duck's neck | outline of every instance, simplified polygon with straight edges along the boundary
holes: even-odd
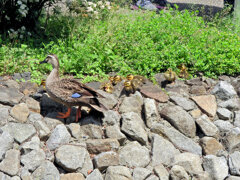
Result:
[[[46,86],[47,85],[51,83],[59,80],[59,75],[58,68],[53,68],[53,69],[47,78],[46,82]]]

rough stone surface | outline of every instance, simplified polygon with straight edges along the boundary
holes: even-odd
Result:
[[[34,99],[29,97],[26,99],[26,103],[30,111],[38,113],[40,113],[41,109],[40,108],[40,103]]]
[[[159,178],[155,175],[154,174],[150,175],[147,179],[146,177],[146,180],[159,180]]]
[[[21,144],[20,149],[22,154],[26,154],[32,151],[33,150],[37,150],[37,152],[40,148],[40,140],[38,136],[33,136],[30,141],[24,142],[26,143]]]
[[[14,139],[13,138],[7,131],[4,131],[4,132],[0,134],[0,161],[2,160],[5,155],[5,154],[7,151],[8,150],[12,148],[13,146]]]
[[[124,144],[122,143],[126,140],[126,136],[121,132],[119,127],[115,125],[113,126],[108,126],[107,125],[106,130],[105,134],[106,132],[106,137],[114,139],[117,139],[118,140],[120,144]]]
[[[93,172],[86,177],[86,180],[103,180],[103,178],[101,172],[97,169],[96,168]]]
[[[46,160],[33,172],[32,177],[33,175],[33,179],[50,180],[50,179],[59,180],[60,180],[60,175],[58,170],[54,165],[52,162]]]
[[[235,111],[234,114],[234,126],[236,126],[240,128],[240,111]]]
[[[5,125],[6,124],[9,117],[9,107],[7,106],[0,106],[0,127]]]
[[[32,112],[31,111],[28,117],[28,121],[33,124],[37,121],[42,121],[43,118],[41,114]]]
[[[10,105],[12,106],[18,104],[23,97],[24,95],[21,93],[20,93],[18,89],[14,88],[10,88],[0,87],[0,103]]]
[[[56,160],[55,158],[56,163],[60,166],[65,170],[68,172],[72,172],[77,170],[78,168],[82,168],[84,163],[85,155],[87,153],[86,149],[80,146],[70,145],[64,145],[60,147],[59,147],[56,152],[55,156]]]
[[[189,180],[190,178],[187,173],[182,166],[176,165],[175,165],[171,168],[170,173],[170,179],[173,180]]]
[[[95,167],[99,169],[99,170],[103,170],[107,168],[109,166],[114,166],[119,165],[119,157],[117,153],[112,151],[108,151],[110,152],[103,152],[94,157],[93,162]]]
[[[233,86],[227,82],[225,81],[220,81],[214,88],[211,93],[215,95],[220,99],[223,100],[227,100],[232,98],[237,95],[236,91],[235,91]]]
[[[200,118],[196,119],[196,122],[199,126],[202,131],[206,136],[210,136],[215,137],[217,138],[219,135],[219,130],[215,125],[208,117],[208,116],[204,114],[204,116],[203,114]]]
[[[54,150],[63,144],[65,144],[69,142],[71,136],[67,130],[67,129],[64,125],[60,124],[62,125],[57,125],[55,129],[52,132],[49,138],[46,143],[47,147],[51,150]]]
[[[232,175],[236,175],[240,176],[240,153],[239,151],[235,151],[235,152],[229,155],[229,165],[230,171]]]
[[[110,94],[105,92],[101,90],[97,90],[97,92],[104,96],[104,98],[98,98],[99,102],[104,105],[107,109],[113,109],[116,105],[118,102],[118,101],[113,94]]]
[[[233,151],[234,149],[239,147],[240,143],[240,128],[236,127],[237,128],[232,128],[231,131],[230,131],[224,136],[223,141],[226,148],[229,152]]]
[[[212,179],[218,180],[222,180],[226,178],[228,174],[228,168],[226,159],[223,157],[217,157],[213,155],[208,155],[203,158],[203,166],[204,170],[208,172]]]
[[[162,134],[168,138],[175,146],[182,150],[194,153],[200,155],[202,154],[202,148],[196,143],[191,139],[185,136],[171,126],[168,122],[164,121],[160,122],[162,123],[156,123],[151,129],[151,131],[158,134]]]
[[[203,137],[202,139],[201,137],[200,144],[202,146],[203,152],[204,155],[208,155],[212,154],[213,155],[217,155],[218,151],[222,150],[224,149],[221,143],[218,142],[215,138],[211,137]]]
[[[155,166],[161,164],[169,165],[171,164],[171,160],[175,155],[180,153],[179,150],[178,150],[174,147],[172,143],[171,143],[167,140],[160,136],[156,134],[154,136],[153,134],[152,145],[152,153],[151,151],[152,157],[152,165]]]
[[[224,101],[218,104],[219,107],[228,109],[228,110],[232,111],[236,111],[240,110],[240,102],[238,98],[232,98],[234,99],[230,99],[226,101]]]
[[[21,144],[22,143],[31,137],[35,134],[36,134],[36,130],[33,125],[29,124],[13,123],[9,123],[3,127],[2,128],[3,132],[4,131],[10,132],[9,133],[17,142]]]
[[[134,112],[138,114],[140,114],[142,109],[143,101],[143,99],[140,93],[138,92],[135,93],[135,94],[129,97],[125,97],[122,102],[119,108],[119,112],[122,113]]]
[[[204,86],[200,86],[194,85],[190,88],[190,93],[196,95],[203,95],[207,94],[206,89]]]
[[[10,115],[17,120],[17,122],[23,123],[26,122],[29,114],[29,110],[27,104],[23,103],[22,103],[15,105],[10,111]]]
[[[35,122],[34,121],[34,125],[38,133],[41,140],[45,140],[49,138],[51,132],[47,125],[44,121],[39,120]]]
[[[213,117],[216,115],[217,106],[216,101],[216,99],[214,95],[203,95],[201,96],[195,96],[190,98],[199,106],[199,108],[204,112],[202,113],[206,113],[208,116]]]
[[[161,110],[160,115],[167,120],[177,129],[185,135],[189,137],[194,137],[196,133],[196,128],[195,123],[192,117],[184,110],[179,106],[167,106]]]
[[[201,167],[202,162],[201,158],[198,155],[186,152],[183,153],[179,154],[178,154],[174,156],[172,164],[174,165],[178,165],[183,167],[188,173],[193,174],[199,174],[199,173],[203,172],[203,170],[202,165]]]
[[[120,123],[120,119],[121,117],[118,112],[111,110],[107,110],[109,111],[104,112],[104,118],[102,119],[103,123],[103,125],[116,125],[114,124],[119,125]]]
[[[87,149],[90,153],[96,154],[107,151],[117,151],[119,147],[120,146],[118,141],[116,140],[118,139],[90,139],[86,141]]]
[[[82,125],[81,128],[81,136],[84,137],[92,139],[102,139],[103,135],[103,132],[101,126],[93,124],[85,124],[87,125]]]
[[[217,114],[219,118],[224,120],[228,120],[232,119],[233,114],[232,113],[232,112],[225,108],[218,108],[217,110]]]
[[[230,130],[234,127],[230,122],[222,120],[217,120],[215,121],[214,122],[214,123],[218,128],[221,134],[222,135],[223,135],[227,132],[232,131]]]
[[[81,128],[80,124],[72,123],[67,126],[67,127],[72,137],[77,138],[75,139],[80,139],[81,137]]]
[[[123,165],[125,165],[129,167],[145,167],[149,164],[150,160],[150,157],[148,149],[145,147],[140,145],[138,142],[134,141],[135,142],[131,142],[126,145],[121,149],[119,151],[120,164]]]
[[[240,177],[238,176],[229,176],[229,177],[225,179],[227,180],[240,180]]]
[[[195,108],[195,103],[192,101],[184,97],[176,96],[170,96],[170,100],[176,104],[177,105],[181,107],[185,110],[187,111],[192,110]]]
[[[132,138],[133,140],[137,140],[138,141],[142,144],[147,144],[148,139],[147,134],[147,133],[144,128],[144,123],[140,116],[136,113],[134,112],[130,112],[128,113],[124,113],[122,116],[122,123],[121,130],[126,134]]]
[[[83,174],[85,175],[83,176],[87,176],[89,173],[90,170],[91,172],[94,168],[93,167],[92,159],[91,161],[90,156],[88,152],[85,154],[85,155],[83,167],[82,168],[77,170],[77,172],[79,172]]]
[[[0,171],[1,171],[11,176],[17,175],[18,171],[19,173],[20,165],[20,152],[19,150],[11,149],[7,151],[4,159],[0,164]]]
[[[197,109],[193,109],[195,110],[190,111],[190,115],[191,114],[194,119],[195,117],[195,119],[200,117],[202,113],[201,114],[201,110]]]
[[[135,169],[134,167],[133,174],[133,179],[136,180],[144,180],[151,175],[152,172],[149,170],[145,168],[137,167]]]
[[[107,169],[105,177],[105,180],[128,180],[132,179],[131,173],[129,169],[127,167],[121,166],[109,166]]]
[[[84,176],[80,173],[70,173],[62,175],[61,176],[61,180],[85,180]]]
[[[166,169],[162,164],[160,164],[154,167],[154,172],[160,179],[161,180],[168,180],[169,178],[169,173]]]
[[[144,111],[147,128],[148,127],[150,128],[154,122],[156,122],[160,120],[160,116],[157,109],[156,104],[154,99],[146,98],[144,100]]]
[[[24,166],[24,168],[26,168],[31,171],[33,172],[45,159],[46,156],[45,155],[44,151],[41,149],[37,150],[33,150],[30,152],[22,156],[21,157],[21,162]]]

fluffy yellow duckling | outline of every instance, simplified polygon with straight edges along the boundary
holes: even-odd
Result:
[[[175,72],[171,70],[173,69],[169,68],[168,69],[164,74],[165,79],[170,82],[174,83],[174,82],[177,78],[177,76]]]
[[[180,70],[179,77],[181,78],[188,79],[189,78],[189,74],[187,70],[189,69],[184,65],[186,64],[182,64],[178,67]]]
[[[129,94],[129,93],[133,93],[137,90],[139,90],[140,86],[141,88],[142,83],[143,82],[138,79],[133,79],[129,81],[130,80],[128,80],[124,82],[124,87],[125,91]]]
[[[113,86],[111,82],[106,82],[102,84],[100,89],[101,89],[108,93],[112,93],[113,91]]]
[[[122,81],[122,77],[119,75],[115,75],[113,79],[113,85],[115,85],[120,82]]]
[[[126,78],[129,82],[130,81],[134,79],[136,79],[142,82],[143,83],[147,82],[146,81],[146,78],[142,76],[138,75],[134,75],[130,74],[126,76]]]

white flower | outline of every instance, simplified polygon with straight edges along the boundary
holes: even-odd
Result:
[[[97,3],[98,5],[102,5],[104,3],[102,1],[98,1]]]
[[[10,16],[9,18],[6,14],[5,17],[7,20],[10,20]]]
[[[99,13],[96,11],[93,12],[95,16],[96,15]]]
[[[22,1],[17,1],[17,4],[20,5],[22,4]]]
[[[95,9],[97,5],[94,3],[92,5]]]
[[[94,4],[92,2],[88,2],[88,6],[89,4],[90,6]]]
[[[26,29],[23,25],[21,28],[22,31],[25,31]]]
[[[23,39],[23,35],[18,36],[21,38],[19,39]]]
[[[112,8],[109,6],[106,8],[109,10]]]
[[[101,5],[100,8],[103,9],[106,7],[103,5]]]
[[[104,3],[108,6],[110,6],[110,2],[108,1],[107,1]]]
[[[87,12],[92,12],[93,10],[93,8],[91,7],[87,7]]]

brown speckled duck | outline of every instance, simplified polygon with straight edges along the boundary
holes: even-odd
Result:
[[[78,122],[78,120],[81,116],[81,106],[86,106],[94,109],[101,112],[107,110],[97,99],[97,97],[102,97],[100,94],[93,89],[73,79],[60,79],[59,76],[59,62],[57,57],[55,54],[51,54],[46,57],[44,61],[40,62],[40,64],[45,63],[49,63],[52,65],[53,69],[48,77],[47,76],[46,83],[46,90],[50,97],[57,102],[63,104],[68,107],[68,109],[66,113],[58,112],[59,116],[56,117],[61,118],[66,118],[70,116],[72,106],[78,106],[78,109],[76,115],[76,122]]]

